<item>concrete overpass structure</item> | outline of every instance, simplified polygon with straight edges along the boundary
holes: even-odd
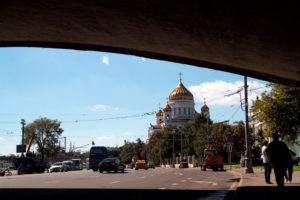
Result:
[[[134,55],[188,64],[245,75],[269,81],[296,86],[300,86],[300,14],[297,2],[286,1],[279,3],[267,1],[242,1],[230,2],[226,1],[172,0],[87,0],[45,0],[41,1],[29,0],[0,0],[0,47],[12,47],[16,46],[62,48],[71,49],[103,51]]]

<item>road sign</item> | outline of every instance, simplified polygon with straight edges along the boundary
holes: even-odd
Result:
[[[17,145],[16,148],[17,153],[27,152],[26,151],[26,145]]]
[[[230,143],[233,143],[233,137],[232,136],[228,136],[227,140],[229,144]]]

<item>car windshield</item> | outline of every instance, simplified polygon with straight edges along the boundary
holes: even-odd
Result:
[[[53,166],[61,166],[63,164],[59,162],[60,163],[54,163]]]
[[[106,158],[108,159],[105,159],[101,162],[114,162],[114,159],[110,158]]]

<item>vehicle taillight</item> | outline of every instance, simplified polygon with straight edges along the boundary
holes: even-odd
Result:
[[[89,164],[97,164],[94,162],[89,162]]]
[[[115,163],[112,163],[112,165],[115,165]]]
[[[101,163],[100,161],[99,165],[103,164]]]

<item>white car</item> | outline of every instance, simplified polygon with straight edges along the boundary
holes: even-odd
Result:
[[[51,172],[49,173],[56,172],[61,172],[68,171],[68,166],[64,163],[60,162],[56,162],[58,163],[55,163],[51,166],[49,170]]]

